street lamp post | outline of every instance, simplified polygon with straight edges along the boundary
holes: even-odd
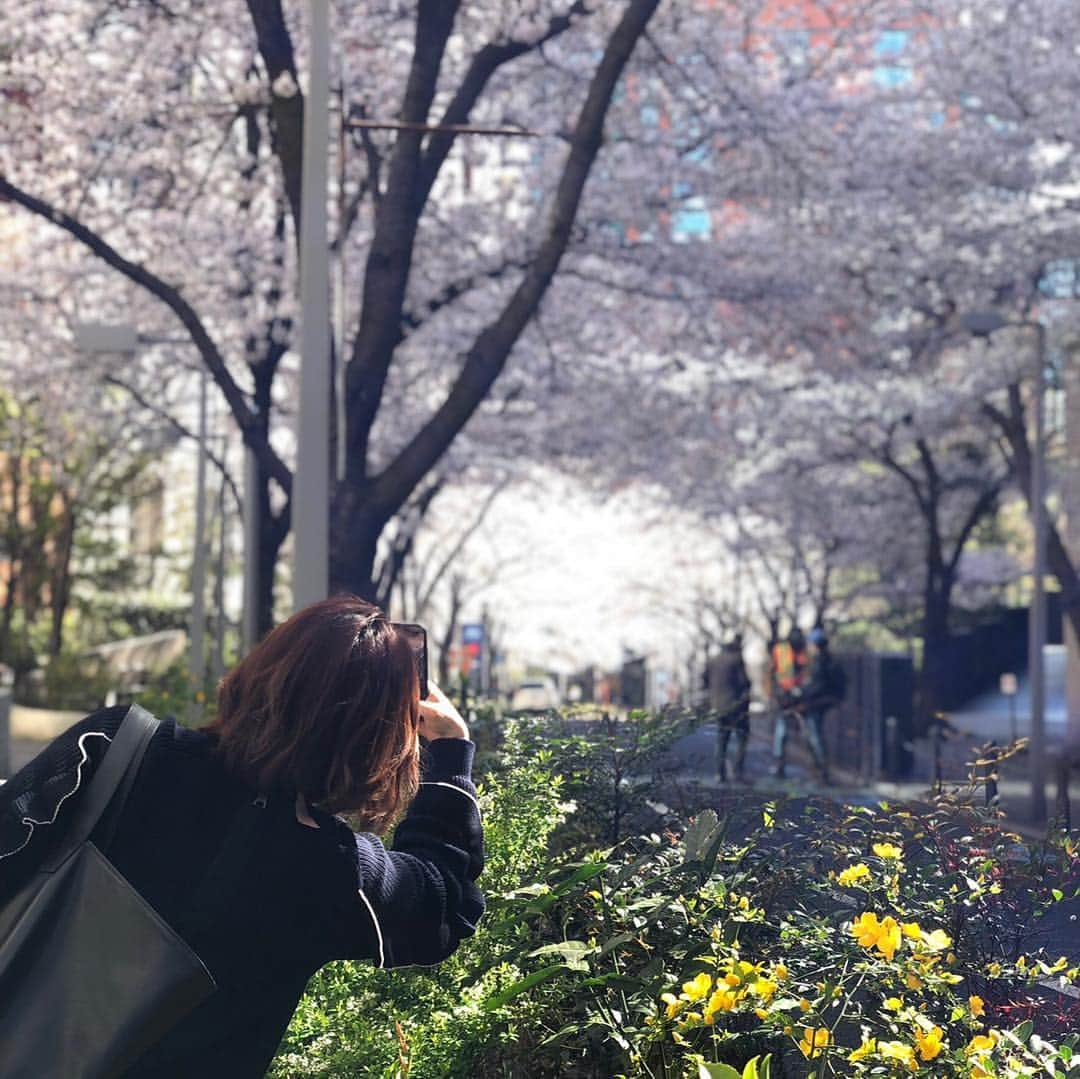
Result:
[[[1002,328],[1021,328],[1033,330],[1036,336],[1035,369],[1033,373],[1034,440],[1030,463],[1030,507],[1033,535],[1033,583],[1028,627],[1029,685],[1031,718],[1029,754],[1031,788],[1030,809],[1034,820],[1046,819],[1047,807],[1045,790],[1046,778],[1045,683],[1044,657],[1047,619],[1045,585],[1046,570],[1047,520],[1045,501],[1045,392],[1046,328],[1036,320],[1007,320],[993,310],[969,313],[963,320],[964,327],[974,335],[987,338]]]
[[[330,325],[328,230],[327,219],[329,108],[329,0],[309,0],[310,76],[305,100],[300,225],[300,329],[301,363],[300,397],[297,427],[297,451],[292,512],[294,539],[293,596],[295,609],[325,598],[328,590],[329,513]]]

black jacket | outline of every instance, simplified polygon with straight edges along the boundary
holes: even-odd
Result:
[[[367,959],[383,967],[438,963],[474,930],[485,904],[474,883],[483,865],[483,843],[475,789],[469,779],[474,748],[470,742],[442,739],[425,746],[421,791],[396,830],[391,851],[374,835],[353,833],[343,821],[314,809],[318,829],[298,822],[293,798],[270,799],[265,805],[222,770],[210,735],[166,721],[154,735],[109,849],[108,858],[198,953],[214,977],[219,989],[128,1073],[131,1079],[252,1078],[264,1075],[310,976],[331,959]],[[0,790],[0,903],[6,900],[32,874],[55,842],[127,709],[115,708],[95,713],[60,736]]]

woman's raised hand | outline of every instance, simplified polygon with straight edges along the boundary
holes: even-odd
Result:
[[[419,734],[430,741],[442,738],[469,739],[469,733],[467,725],[454,705],[434,682],[429,681],[429,693],[426,699],[420,701],[419,708],[420,715]]]

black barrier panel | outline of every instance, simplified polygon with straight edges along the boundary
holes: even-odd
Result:
[[[902,778],[910,774],[913,767],[912,739],[913,727],[915,676],[913,662],[909,656],[898,654],[855,653],[839,654],[835,657],[844,669],[847,686],[845,701],[826,716],[825,735],[830,761],[868,781],[882,777]]]
[[[946,711],[957,710],[977,696],[995,689],[1002,673],[1019,673],[1027,670],[1028,628],[1028,611],[1025,607],[1002,610],[994,619],[954,633],[942,647],[944,654],[941,669],[949,672],[948,680],[940,688],[941,707]],[[1048,593],[1047,598],[1047,644],[1063,643],[1062,607],[1060,593]]]
[[[619,686],[619,702],[625,707],[635,709],[644,708],[646,703],[646,662],[644,658],[638,658],[623,663],[620,673]]]

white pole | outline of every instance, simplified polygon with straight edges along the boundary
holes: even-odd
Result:
[[[206,498],[208,389],[207,376],[204,370],[199,377],[198,436],[195,506],[195,529],[191,584],[192,598],[190,618],[190,653],[189,666],[193,687],[197,693],[205,689],[205,599],[206,577]],[[198,711],[198,707],[193,704],[193,713]]]
[[[258,641],[258,598],[259,536],[258,492],[259,476],[257,458],[255,453],[245,445],[244,450],[243,544],[243,605],[242,628],[242,653],[246,655]]]
[[[1033,533],[1033,588],[1029,625],[1029,663],[1031,720],[1030,763],[1031,789],[1031,814],[1034,820],[1045,820],[1047,809],[1045,792],[1046,768],[1044,647],[1046,639],[1046,603],[1045,590],[1047,522],[1045,502],[1045,422],[1044,389],[1046,341],[1044,327],[1039,323],[1028,323],[1037,333],[1034,393],[1034,443],[1031,456],[1031,498]]]
[[[343,55],[339,58],[340,76],[338,134],[337,219],[338,247],[334,270],[334,315],[336,367],[334,373],[336,428],[336,450],[335,474],[338,482],[344,481],[346,469],[346,403],[345,398],[346,378],[346,288],[347,258],[344,228],[346,205],[347,112],[344,59]]]
[[[228,440],[223,436],[220,440],[222,469],[221,481],[218,493],[217,514],[217,526],[218,530],[214,587],[215,632],[210,671],[210,681],[212,689],[216,689],[224,675],[225,663],[226,612],[225,607],[225,582],[227,551],[227,488],[226,484],[228,451]]]
[[[301,380],[297,436],[297,463],[293,486],[294,557],[293,596],[296,609],[326,597],[328,589],[329,498],[330,333],[328,232],[327,221],[329,111],[329,0],[310,0],[310,72],[304,117],[300,249]]]

